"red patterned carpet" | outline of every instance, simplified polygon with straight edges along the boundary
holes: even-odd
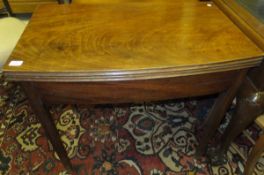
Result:
[[[58,129],[69,156],[72,162],[77,170],[77,174],[84,175],[205,175],[222,175],[243,174],[243,160],[236,150],[231,147],[228,154],[229,159],[229,163],[219,166],[212,166],[206,163],[206,158],[199,160],[194,158],[195,151],[197,146],[196,129],[205,117],[214,99],[210,98],[209,99],[176,101],[153,104],[128,105],[120,107],[104,106],[98,106],[89,108],[80,106],[54,106],[50,111]],[[32,112],[24,95],[18,86],[11,87],[3,81],[0,85],[6,89],[8,93],[1,93],[0,100],[0,149],[0,174],[8,174],[12,175],[25,174],[49,174],[53,175],[58,174],[63,175],[72,174],[64,170],[64,169],[46,138],[40,124]],[[246,155],[252,145],[243,135],[236,140],[236,147]],[[258,136],[259,130],[256,126],[252,126],[248,129],[254,139]],[[258,172],[263,172],[264,163],[259,163]],[[226,126],[224,121],[222,127]]]

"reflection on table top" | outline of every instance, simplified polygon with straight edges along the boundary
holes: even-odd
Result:
[[[45,5],[38,8],[18,43],[8,62],[4,67],[4,72],[7,77],[13,80],[30,80],[34,79],[37,81],[41,79],[50,80],[56,77],[62,77],[72,81],[76,77],[84,77],[86,81],[116,80],[162,78],[190,75],[241,69],[256,66],[262,61],[263,52],[234,24],[214,5],[209,5],[205,2],[201,2],[197,0],[178,0],[173,2],[166,1],[158,3],[148,3],[144,2],[132,3],[76,5]],[[11,61],[21,61],[14,62],[15,66],[10,65]]]

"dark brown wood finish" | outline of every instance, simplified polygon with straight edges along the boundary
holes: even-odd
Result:
[[[261,65],[261,66],[251,69],[251,71],[250,71],[248,76],[252,81],[253,82],[255,87],[261,92],[262,91],[264,91],[264,61]]]
[[[202,133],[202,137],[199,142],[200,144],[198,148],[197,155],[199,156],[206,152],[206,150],[208,147],[209,139],[213,137],[215,133],[216,130],[220,124],[221,121],[225,115],[226,112],[230,106],[237,92],[247,73],[247,69],[240,72],[240,74],[235,78],[233,83],[231,87],[227,90],[221,93],[218,98],[215,102],[209,114],[209,115],[205,121],[203,127],[204,129]]]
[[[200,146],[197,151],[201,154],[204,154],[205,149],[216,130],[219,123],[223,117],[244,77],[246,75],[247,69],[239,71],[234,71],[193,76],[179,77],[164,79],[133,81],[109,82],[74,83],[54,82],[22,82],[21,84],[26,91],[32,106],[40,121],[42,123],[53,146],[55,151],[56,151],[66,167],[69,167],[69,163],[66,158],[67,156],[66,152],[62,151],[62,145],[58,145],[58,141],[59,137],[55,135],[51,136],[55,129],[51,122],[48,112],[45,112],[44,102],[47,104],[69,103],[76,104],[95,104],[118,103],[153,101],[186,97],[206,95],[217,93],[221,93],[204,125],[205,131],[202,133],[207,136],[200,141]]]
[[[254,69],[250,72],[248,77],[244,81],[238,93],[237,99],[237,103],[234,114],[227,128],[224,133],[221,137],[218,143],[218,148],[211,153],[211,159],[213,164],[221,164],[226,161],[224,156],[229,148],[231,142],[247,127],[260,115],[264,112],[264,93],[263,89],[264,81],[264,76],[258,76],[263,75],[264,69],[264,63],[260,68]]]
[[[27,96],[32,109],[36,115],[43,127],[45,131],[46,135],[50,141],[52,145],[54,150],[55,150],[66,169],[71,170],[73,170],[71,163],[67,155],[67,153],[60,139],[60,136],[52,119],[48,111],[50,111],[45,108],[45,105],[42,100],[42,98],[39,93],[34,86],[34,83],[26,82],[21,83],[21,84]]]
[[[9,80],[20,82],[27,94],[32,107],[43,126],[55,150],[67,168],[71,170],[71,165],[60,141],[59,136],[43,103],[72,103],[91,104],[120,103],[152,101],[203,95],[221,93],[209,117],[205,123],[204,137],[199,152],[202,153],[216,129],[225,112],[232,100],[249,67],[258,66],[262,60],[263,52],[236,27],[216,6],[208,7],[205,2],[201,2],[194,0],[186,1],[182,0],[176,1],[167,0],[154,3],[141,3],[77,5],[69,5],[65,6],[49,5],[39,7],[17,45],[14,51],[4,67],[4,76]],[[9,63],[16,60],[24,61],[21,66],[10,66]]]
[[[228,71],[230,72],[214,73],[201,75],[180,77],[162,79],[146,80],[110,82],[98,82],[76,83],[72,82],[68,83],[62,82],[36,82],[35,85],[38,90],[38,92],[42,94],[47,103],[60,103],[64,101],[64,103],[77,103],[94,104],[117,103],[123,103],[151,101],[165,100],[179,98],[212,94],[222,92],[226,90],[234,83],[234,79],[240,74],[240,71]]]
[[[251,69],[247,77],[244,81],[239,91],[237,98],[237,103],[234,115],[231,120],[227,128],[222,136],[219,140],[217,144],[218,148],[211,153],[211,159],[213,164],[221,164],[226,161],[224,156],[226,153],[231,142],[247,127],[261,114],[264,112],[264,61],[261,66]],[[238,4],[233,0],[229,1],[225,0],[213,0],[226,14],[233,22],[239,26],[244,33],[262,49],[264,50],[264,24],[253,16],[248,11]],[[254,152],[259,154],[259,149]],[[258,149],[259,147],[255,148]]]

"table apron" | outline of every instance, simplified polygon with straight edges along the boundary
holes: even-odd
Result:
[[[100,82],[72,82],[68,83],[64,82],[31,82],[37,91],[41,96],[45,103],[52,104],[85,104],[130,103],[134,103],[148,101],[168,100],[171,99],[189,97],[207,95],[222,92],[229,88],[238,75],[240,71],[236,71],[222,72],[199,75],[180,77],[161,79],[126,81]],[[21,82],[21,86],[29,82]]]

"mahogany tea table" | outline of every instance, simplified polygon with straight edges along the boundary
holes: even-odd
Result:
[[[220,93],[204,125],[203,136],[200,140],[198,152],[203,153],[235,95],[249,68],[258,66],[261,62],[264,54],[254,43],[213,4],[192,0],[183,0],[171,1],[112,3],[100,3],[81,5],[74,4],[70,5],[43,5],[37,9],[9,59],[2,70],[7,80],[20,83],[27,95],[32,108],[45,130],[46,134],[62,162],[67,169],[73,169],[48,110],[46,108],[47,104],[61,103],[74,104],[91,104],[122,103],[152,101],[205,95]]]

